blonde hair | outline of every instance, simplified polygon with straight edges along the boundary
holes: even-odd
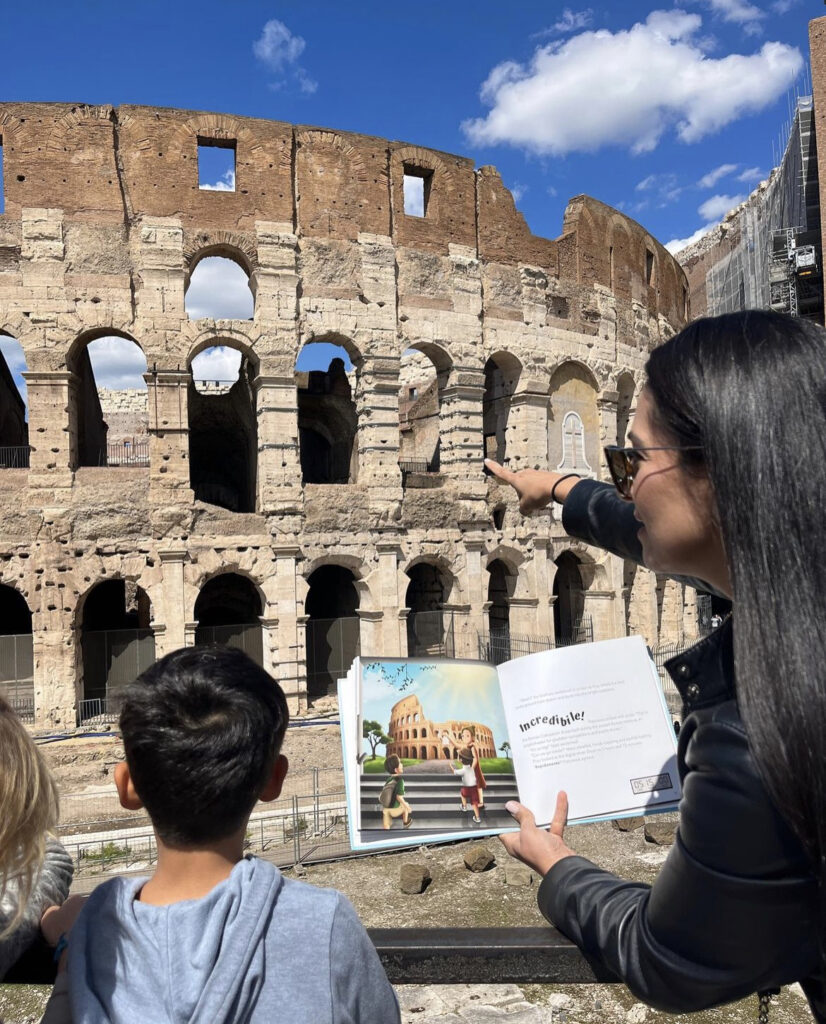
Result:
[[[0,696],[0,896],[12,882],[16,889],[17,908],[6,928],[0,931],[0,939],[5,938],[20,922],[44,857],[46,834],[56,826],[58,819],[58,795],[56,785],[40,752],[18,717],[6,701]]]

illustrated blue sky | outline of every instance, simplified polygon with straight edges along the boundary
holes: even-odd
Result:
[[[390,661],[365,662],[362,678],[362,719],[379,721],[387,729],[393,704],[413,692],[419,699],[425,716],[431,721],[442,722],[450,720],[478,722],[488,726],[492,731],[497,748],[507,739],[507,734],[496,672],[492,667],[476,662],[399,663]],[[405,680],[409,679],[412,685],[406,689],[400,689],[398,671],[403,671]],[[369,744],[365,742],[365,751],[370,752]]]
[[[796,94],[809,94],[807,20],[826,14],[825,6],[801,0],[693,0],[588,4],[419,1],[416,5],[330,0],[218,3],[213,0],[113,4],[108,0],[41,0],[36,4],[8,4],[3,16],[3,100],[146,104],[223,112],[363,133],[469,156],[479,166],[495,164],[534,234],[558,238],[567,200],[584,192],[626,212],[672,249],[719,220],[753,190],[776,163]],[[245,283],[218,267],[187,295],[191,315],[208,315],[215,300],[242,317],[251,300]],[[225,151],[214,150],[202,171],[218,189],[232,186]],[[225,349],[208,356],[202,373],[213,378],[232,371],[233,353]],[[126,364],[111,354],[95,366],[99,383],[120,379]]]

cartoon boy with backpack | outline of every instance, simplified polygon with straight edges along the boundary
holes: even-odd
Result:
[[[398,756],[394,754],[388,756],[385,760],[384,765],[389,777],[386,781],[379,795],[379,803],[382,809],[383,829],[390,830],[393,818],[401,817],[404,829],[410,827],[412,820],[412,812],[409,804],[404,798],[403,766]]]

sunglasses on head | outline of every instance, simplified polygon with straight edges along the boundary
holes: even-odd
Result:
[[[631,500],[631,492],[635,476],[642,458],[641,453],[652,451],[681,451],[702,450],[702,446],[673,446],[633,447],[605,446],[604,450],[611,478],[619,493],[624,498]]]

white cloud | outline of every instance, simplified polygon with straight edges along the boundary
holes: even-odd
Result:
[[[698,212],[703,219],[708,222],[715,222],[720,220],[730,211],[742,203],[746,196],[741,195],[731,196],[718,194],[711,197],[698,207]]]
[[[711,222],[700,228],[691,235],[682,239],[673,239],[665,244],[665,248],[673,255],[677,254],[683,249],[692,244],[716,226],[716,222]]]
[[[711,188],[722,178],[730,175],[736,170],[739,165],[735,164],[727,163],[721,165],[704,175],[698,182],[699,188]]]
[[[126,339],[113,336],[107,336],[90,342],[87,349],[93,372],[96,387],[115,389],[146,389],[146,384],[142,376],[147,372],[147,364],[144,354],[137,344]]]
[[[225,382],[237,380],[241,361],[241,352],[225,346],[215,346],[200,353],[191,361],[191,369],[194,380],[221,381]]]
[[[558,191],[553,185],[548,185],[546,190],[548,195],[552,197],[556,197],[558,195]]]
[[[510,191],[515,203],[519,203],[529,189],[529,186],[519,183],[515,183],[510,189]]]
[[[790,11],[793,7],[797,6],[800,0],[776,0],[771,5],[772,11],[777,14],[784,15]]]
[[[568,39],[538,47],[528,64],[506,61],[493,68],[481,88],[480,97],[491,109],[485,117],[466,120],[461,127],[474,145],[510,144],[538,154],[562,155],[576,151],[590,152],[607,145],[627,146],[636,153],[652,150],[666,131],[672,128],[682,142],[693,143],[747,114],[761,110],[789,89],[804,63],[798,49],[779,42],[766,42],[757,54],[710,57],[697,34],[702,24],[700,16],[676,9],[652,12],[645,21],[615,33],[605,30],[583,32]]]
[[[251,319],[254,311],[254,302],[246,274],[241,267],[230,260],[219,257],[206,257],[199,262],[192,275],[185,299],[186,312],[190,319],[208,317],[216,319]]]
[[[589,26],[592,21],[592,11],[590,8],[576,13],[569,8],[565,8],[560,18],[553,26],[553,30],[558,33],[563,34],[579,31]]]
[[[653,186],[656,181],[656,175],[652,174],[639,182],[635,187],[635,191],[646,191],[653,187]]]
[[[746,169],[737,176],[736,180],[745,183],[764,180],[768,175],[765,171],[758,167],[752,167],[747,169]]]
[[[212,184],[202,184],[198,187],[203,190],[230,191],[235,191],[235,171],[231,169],[226,171],[216,183]]]
[[[706,0],[707,5],[726,22],[739,24],[747,34],[759,34],[762,30],[760,23],[766,16],[766,12],[746,0]]]
[[[635,191],[648,193],[646,199],[633,207],[634,212],[638,213],[648,207],[649,201],[661,208],[677,200],[683,191],[683,187],[678,185],[676,175],[672,173],[665,173],[661,174],[650,174],[635,185]]]
[[[285,24],[276,18],[265,22],[260,38],[254,42],[252,47],[255,57],[271,72],[279,76],[277,80],[270,83],[271,88],[280,89],[288,80],[294,80],[301,91],[310,94],[317,90],[319,84],[313,80],[298,61],[306,46],[306,42],[303,37],[293,34]]]

